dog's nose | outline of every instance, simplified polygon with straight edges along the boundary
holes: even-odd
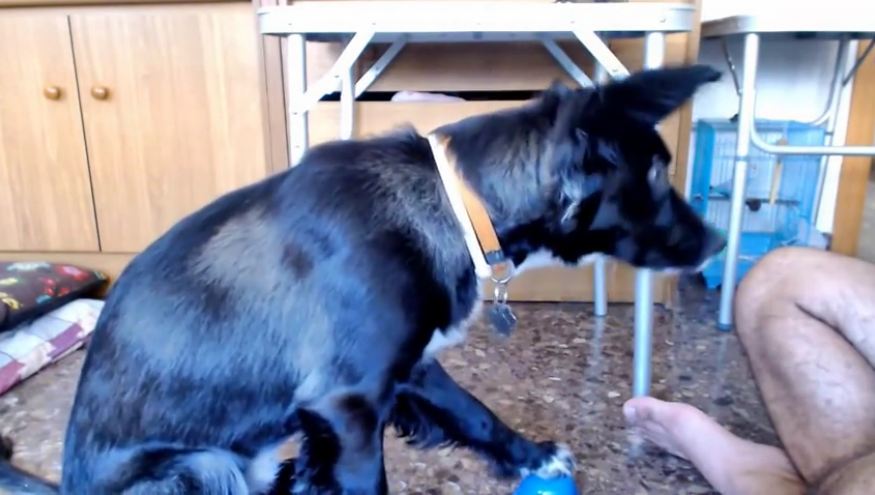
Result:
[[[709,229],[709,230],[705,245],[705,253],[709,256],[714,255],[722,251],[726,246],[727,242],[726,238],[714,229]]]

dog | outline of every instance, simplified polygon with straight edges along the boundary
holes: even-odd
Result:
[[[573,472],[572,454],[559,443],[529,439],[515,431],[452,379],[435,358],[441,349],[461,342],[480,305],[481,286],[426,138],[409,128],[362,139],[331,142],[312,147],[297,166],[225,195],[179,221],[131,261],[111,289],[89,345],[65,437],[61,483],[36,478],[5,463],[0,465],[0,486],[15,493],[114,494],[387,494],[382,448],[383,428],[393,427],[411,444],[423,448],[449,444],[474,450],[494,466],[496,476],[536,475],[551,477]],[[574,266],[597,252],[640,268],[693,270],[724,248],[724,239],[696,215],[670,184],[667,168],[672,158],[655,126],[720,74],[709,67],[696,65],[643,71],[595,88],[576,89],[555,83],[521,106],[463,119],[433,131],[448,140],[459,173],[483,203],[508,258],[521,270],[543,259]],[[279,463],[276,448],[297,434],[302,440],[299,457]]]

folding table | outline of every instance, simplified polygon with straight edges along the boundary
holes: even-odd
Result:
[[[835,128],[840,99],[838,95],[846,77],[850,77],[875,44],[875,17],[870,10],[872,5],[864,6],[862,1],[859,6],[834,8],[827,3],[808,4],[799,12],[790,14],[781,8],[755,15],[739,15],[707,22],[702,24],[702,38],[744,37],[744,50],[741,65],[742,76],[737,131],[736,155],[733,175],[725,266],[722,280],[718,324],[719,328],[726,330],[732,327],[732,314],[744,205],[750,145],[775,155],[860,156],[875,156],[875,146],[845,146],[832,142],[831,135]],[[825,124],[829,141],[821,146],[780,145],[768,143],[758,134],[755,124],[756,79],[760,42],[762,37],[798,40],[801,50],[806,40],[839,39],[840,46],[836,70],[826,109],[813,123]],[[857,60],[848,46],[862,39],[872,40],[862,56]],[[822,162],[820,183],[826,166]]]
[[[342,0],[338,1],[293,3],[260,9],[257,15],[261,34],[285,37],[287,41],[287,102],[290,155],[293,167],[308,148],[307,112],[325,96],[340,90],[340,138],[347,139],[353,135],[354,101],[375,82],[407,44],[427,42],[475,42],[492,43],[530,41],[541,43],[567,73],[581,86],[591,86],[592,81],[561,48],[559,41],[577,40],[587,49],[605,75],[617,79],[630,73],[608,46],[608,39],[644,37],[644,67],[655,68],[663,65],[666,33],[690,31],[694,24],[695,8],[686,4],[656,3],[576,3],[464,1],[411,1],[407,2]],[[652,272],[646,269],[636,270],[633,376],[633,395],[647,395],[650,387],[653,313]],[[331,69],[311,86],[307,87],[305,45],[306,41],[347,42]],[[606,261],[601,257],[594,265],[595,315],[604,316],[606,312]],[[389,48],[355,81],[351,70],[369,43],[387,43]]]

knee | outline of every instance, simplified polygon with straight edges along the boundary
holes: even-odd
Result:
[[[792,278],[803,270],[804,260],[808,254],[806,249],[787,247],[771,251],[758,261],[745,276],[738,285],[736,296],[736,309],[748,309],[762,304],[776,295],[775,291],[782,292],[791,288],[785,284],[788,278]],[[763,297],[767,295],[771,297]]]
[[[805,285],[806,267],[809,263],[814,250],[796,247],[786,247],[771,251],[755,264],[739,284],[735,296],[734,312],[739,332],[743,334],[752,328],[759,327],[757,321],[767,311],[771,311],[782,304],[792,304],[797,290]]]

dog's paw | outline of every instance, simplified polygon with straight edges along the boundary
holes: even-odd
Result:
[[[292,495],[342,495],[342,490],[336,486],[317,486],[302,482],[296,482],[288,493]],[[282,493],[275,490],[271,493]]]
[[[564,444],[558,444],[551,442],[546,442],[540,445],[544,448],[545,454],[540,463],[530,468],[524,468],[520,471],[523,476],[534,475],[538,477],[548,479],[563,476],[571,476],[575,468],[575,463],[573,455],[569,448]]]

